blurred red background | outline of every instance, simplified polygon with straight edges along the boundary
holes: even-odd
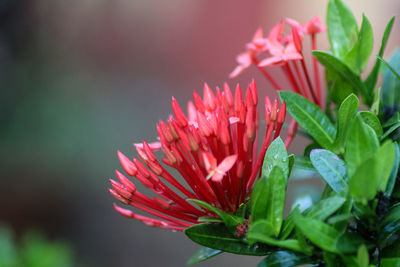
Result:
[[[228,81],[230,85],[240,82],[245,88],[252,78],[256,79],[260,95],[277,96],[272,88],[254,67],[232,80],[227,79],[236,64],[235,58],[260,25],[266,30],[286,16],[304,22],[318,13],[325,22],[327,1],[314,0],[248,1],[196,1],[174,0],[167,1],[123,0],[106,1],[90,0],[55,1],[51,0],[21,1],[3,0],[0,4],[0,74],[1,86],[0,109],[0,157],[1,161],[0,194],[0,222],[6,223],[19,234],[29,229],[39,229],[50,238],[66,240],[71,245],[80,264],[86,266],[184,266],[187,258],[198,248],[182,234],[147,227],[140,223],[124,218],[112,210],[113,198],[107,193],[108,181],[114,174],[114,168],[120,168],[116,154],[117,148],[131,156],[135,155],[132,143],[146,140],[150,141],[156,138],[155,124],[158,119],[165,119],[171,111],[170,104],[171,96],[175,96],[180,103],[185,103],[191,96],[193,90],[201,91],[204,81],[214,87]],[[385,25],[392,15],[399,15],[400,7],[398,0],[351,0],[347,1],[359,21],[364,11],[373,26],[375,37],[374,55],[377,52]],[[242,256],[222,255],[199,266],[234,266],[255,265],[261,259]],[[386,57],[400,42],[399,25],[396,21],[386,51]],[[305,139],[297,138],[291,152],[301,153]],[[329,49],[327,35],[319,35],[320,49]]]

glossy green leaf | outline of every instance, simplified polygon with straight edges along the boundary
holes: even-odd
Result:
[[[242,240],[235,238],[223,224],[206,224],[198,224],[188,228],[184,231],[187,236],[193,241],[203,246],[211,248],[216,250],[220,250],[236,254],[251,255],[261,256],[266,255],[271,251],[268,247],[261,244],[257,244],[252,246],[245,243]]]
[[[280,168],[283,172],[285,178],[286,184],[288,179],[289,173],[289,161],[287,152],[284,144],[281,138],[279,137],[278,137],[271,143],[265,155],[263,164],[262,168],[262,172],[264,176],[268,177],[274,166],[279,166]]]
[[[376,135],[372,128],[365,124],[362,119],[361,115],[357,114],[350,128],[350,130],[346,144],[345,158],[347,169],[348,178],[352,176],[359,165],[366,159],[373,155],[377,149],[379,145],[379,143]]]
[[[371,127],[375,132],[378,138],[383,135],[383,130],[380,122],[376,115],[371,112],[367,111],[360,111],[359,113],[361,116],[364,122],[365,123]]]
[[[187,262],[188,265],[191,265],[199,263],[216,256],[222,253],[224,251],[212,249],[207,247],[202,247],[204,248],[201,248],[195,253],[191,256]]]
[[[391,172],[385,192],[386,197],[387,196],[391,196],[396,180],[399,169],[400,161],[400,151],[399,146],[398,144],[394,146],[395,150],[395,160],[393,168]]]
[[[344,151],[344,147],[347,136],[347,134],[351,124],[350,123],[353,117],[357,111],[359,105],[359,101],[356,95],[350,94],[341,104],[339,108],[338,115],[337,120],[338,118],[337,134],[334,146],[336,152],[343,153]]]
[[[346,6],[342,0],[330,0],[328,6],[327,16],[328,34],[331,46],[331,49],[334,54],[339,57],[344,57],[348,52],[353,45],[357,37],[358,32],[358,28],[357,23],[350,9]]]
[[[400,267],[400,257],[396,258],[382,258],[381,261],[380,267]]]
[[[259,267],[290,267],[313,263],[313,259],[310,257],[300,253],[298,253],[287,251],[274,251],[264,259],[256,266]]]
[[[310,158],[314,166],[317,170],[326,183],[337,193],[347,188],[346,175],[346,166],[344,162],[336,155],[328,150],[316,149],[311,152]]]
[[[278,236],[280,232],[283,220],[284,204],[285,206],[286,188],[285,177],[279,166],[275,166],[269,174],[268,178],[265,177],[263,172],[261,180],[257,181],[255,188],[253,190],[250,202],[251,202],[251,218],[252,222],[256,222],[259,220],[265,220],[271,224],[271,235]]]
[[[203,201],[196,199],[187,199],[187,201],[194,203],[204,208],[217,214],[222,220],[226,226],[231,232],[233,234],[237,233],[236,232],[236,228],[240,223],[244,223],[245,219],[240,217],[235,216],[225,212]]]
[[[318,220],[299,216],[295,221],[296,225],[309,240],[317,246],[329,252],[335,253],[339,252],[336,245],[337,241],[340,237],[341,233],[331,226]]]
[[[363,14],[362,22],[360,31],[358,35],[358,38],[356,42],[349,52],[345,55],[344,60],[345,62],[355,73],[360,74],[365,68],[372,51],[374,39],[373,38],[373,33],[371,25],[367,17]]]
[[[365,81],[364,82],[365,85],[368,90],[373,90],[376,84],[378,76],[381,63],[381,61],[377,59],[376,60],[375,65]],[[382,57],[392,28],[395,19],[394,15],[389,21],[386,27],[383,35],[379,52],[379,57]]]
[[[382,89],[382,105],[387,112],[391,112],[391,110],[400,110],[400,80],[396,76],[387,66],[384,70]],[[400,73],[400,49],[397,49],[387,63],[393,70],[396,73]]]
[[[342,197],[337,196],[333,196],[319,201],[319,202],[313,205],[309,208],[304,211],[303,214],[306,217],[323,221],[336,212],[345,203],[346,199]]]
[[[379,87],[375,92],[374,96],[374,100],[371,106],[370,111],[376,116],[378,116],[380,113],[380,101],[381,91],[381,87]]]
[[[332,123],[331,123],[329,119],[320,108],[302,96],[292,92],[284,91],[280,91],[279,93],[283,101],[285,101],[287,106],[287,110],[298,123],[302,127],[323,147],[327,149],[331,149],[336,134],[336,130]]]
[[[259,242],[266,244],[270,246],[274,246],[299,252],[304,252],[308,253],[311,251],[306,247],[302,247],[298,241],[294,239],[278,240],[270,237],[268,230],[265,230],[270,227],[270,223],[264,220],[260,220],[250,226],[247,236],[248,241],[249,239],[250,244],[254,243]]]
[[[317,58],[319,62],[332,72],[343,79],[343,80],[352,85],[356,92],[360,92],[364,100],[365,104],[371,105],[373,100],[373,96],[372,92],[369,92],[362,82],[359,76],[350,69],[343,61],[331,54],[327,52],[321,51],[313,51],[312,54]]]

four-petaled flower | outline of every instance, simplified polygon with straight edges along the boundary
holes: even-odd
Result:
[[[122,166],[127,175],[134,177],[153,192],[154,197],[149,197],[138,191],[132,181],[120,172],[115,171],[119,182],[110,179],[111,187],[109,191],[112,195],[123,203],[149,214],[144,216],[130,210],[114,205],[115,210],[126,217],[139,220],[148,225],[180,231],[197,223],[199,218],[203,216],[216,216],[216,214],[187,202],[186,198],[201,200],[227,212],[233,212],[248,199],[252,187],[259,174],[262,163],[267,149],[272,140],[278,137],[285,118],[286,107],[284,102],[280,108],[277,100],[272,104],[267,96],[265,104],[265,112],[266,130],[260,137],[258,133],[259,117],[257,106],[258,100],[256,85],[253,80],[243,98],[241,88],[237,85],[234,97],[229,87],[226,83],[223,91],[217,88],[215,95],[209,86],[205,83],[203,100],[196,92],[193,93],[194,101],[188,103],[188,116],[182,111],[176,99],[172,98],[172,107],[174,116],[170,116],[167,122],[160,121],[157,127],[159,141],[154,143],[143,142],[135,145],[139,159],[135,158],[130,159],[118,150],[118,156]],[[167,170],[166,166],[175,169],[185,181],[185,185],[179,181]],[[162,164],[153,152],[160,149],[163,151]],[[258,153],[258,139],[263,142]]]

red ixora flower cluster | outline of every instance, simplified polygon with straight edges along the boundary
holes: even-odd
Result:
[[[274,26],[266,37],[264,37],[263,31],[260,27],[254,35],[252,41],[246,45],[246,51],[240,54],[236,58],[238,65],[230,75],[231,78],[235,77],[253,64],[259,69],[276,90],[283,90],[279,84],[268,71],[265,67],[274,66],[280,66],[284,74],[287,78],[294,92],[295,92],[305,97],[322,108],[321,89],[318,68],[318,63],[315,57],[313,57],[314,85],[311,80],[309,71],[304,60],[303,47],[303,43],[304,35],[310,35],[311,38],[312,50],[317,50],[316,37],[317,33],[325,32],[327,28],[323,26],[319,16],[315,16],[309,22],[301,24],[294,20],[289,18]],[[288,134],[290,137],[286,140],[285,145],[289,146],[296,131],[297,127],[297,123],[292,119]],[[291,26],[291,30],[289,35],[283,36],[285,22]],[[259,58],[268,54],[268,56],[260,60]]]
[[[257,88],[254,80],[248,87],[245,97],[242,96],[241,88],[237,85],[234,98],[229,87],[226,83],[223,90],[217,89],[215,95],[208,85],[204,84],[204,92],[203,99],[194,91],[194,102],[188,102],[188,116],[186,116],[174,98],[172,98],[172,107],[174,116],[170,116],[167,122],[160,121],[157,126],[159,141],[154,143],[143,142],[135,145],[139,159],[135,158],[131,160],[118,150],[118,156],[123,168],[128,175],[134,177],[154,193],[154,197],[149,197],[138,191],[130,179],[117,170],[116,173],[119,182],[112,180],[109,192],[120,201],[152,216],[144,216],[127,209],[114,205],[115,210],[126,217],[137,219],[148,225],[180,231],[197,223],[199,218],[203,216],[217,216],[211,212],[186,202],[186,198],[202,200],[224,211],[233,212],[247,199],[254,183],[259,175],[266,151],[272,140],[278,137],[285,118],[286,107],[284,102],[280,107],[277,100],[272,104],[269,98],[265,98],[265,113],[266,129],[262,136],[258,135],[259,120]],[[187,186],[183,185],[171,175],[166,166],[175,169],[185,181]],[[160,149],[163,151],[164,158],[159,161],[153,152]],[[258,138],[262,144],[258,153]]]

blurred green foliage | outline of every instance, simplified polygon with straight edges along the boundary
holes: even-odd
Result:
[[[59,241],[48,241],[40,232],[28,232],[22,237],[21,242],[17,242],[14,233],[8,228],[4,226],[0,226],[0,267],[65,267],[74,266],[73,253],[68,245]]]

